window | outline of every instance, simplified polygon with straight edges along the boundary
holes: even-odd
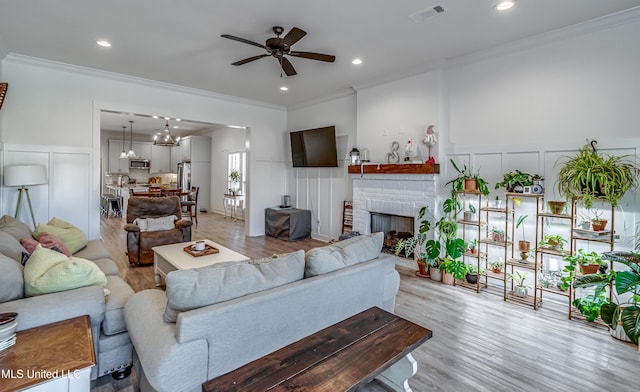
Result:
[[[233,190],[237,188],[241,195],[246,194],[246,152],[242,151],[243,152],[230,152],[228,155],[228,170],[227,174],[228,184],[228,189]],[[240,178],[238,185],[231,181],[230,176],[233,171],[238,171]]]

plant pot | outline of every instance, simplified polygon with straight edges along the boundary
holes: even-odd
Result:
[[[465,178],[464,186],[464,190],[467,191],[476,191],[478,190],[477,186],[477,182],[475,178]]]
[[[477,250],[475,247],[474,249],[470,249],[469,251],[472,255],[476,255],[477,254]]]
[[[451,274],[444,272],[442,274],[442,283],[449,285],[453,285],[455,280],[452,274]]]
[[[426,262],[423,260],[417,260],[418,270],[415,274],[417,276],[425,278],[429,277],[429,271],[427,268]]]
[[[429,265],[429,270],[430,278],[435,281],[441,281],[442,279],[442,274],[439,268],[438,267],[430,266]]]
[[[502,274],[502,272],[503,272],[501,268],[492,268],[491,271],[496,274]]]
[[[598,272],[599,267],[600,266],[596,264],[593,264],[589,265],[580,265],[580,269],[583,275],[584,274],[594,274]]]
[[[562,201],[549,201],[548,204],[550,210],[552,214],[556,214],[557,215],[562,214],[562,212],[566,204],[566,202]]]
[[[594,220],[591,222],[593,230],[594,231],[602,231],[605,229],[608,222],[608,220],[601,219],[597,221]]]
[[[551,249],[558,250],[559,250],[560,243],[558,241],[554,240],[548,240],[548,243],[551,248]]]
[[[584,230],[589,230],[591,227],[591,222],[587,221],[586,221],[579,223],[579,227]]]
[[[467,282],[471,284],[477,284],[478,280],[478,274],[474,273],[467,273],[465,277]]]
[[[519,241],[518,245],[520,252],[528,252],[530,249],[530,242],[528,241]]]
[[[523,286],[518,286],[517,284],[514,288],[514,295],[518,296],[516,297],[526,298],[528,294],[527,287]]]
[[[493,241],[498,242],[503,242],[505,241],[505,237],[503,233],[493,233],[492,236]]]
[[[465,211],[464,214],[464,220],[470,222],[472,222],[476,220],[475,217],[475,213],[474,213],[470,211]]]

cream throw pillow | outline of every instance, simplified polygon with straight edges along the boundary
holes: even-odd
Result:
[[[153,232],[154,231],[160,231],[169,230],[175,228],[175,223],[174,223],[177,219],[177,215],[170,215],[170,216],[155,218],[147,218],[147,231]]]
[[[24,274],[25,294],[27,297],[56,292],[69,290],[92,285],[104,286],[108,283],[105,274],[100,270],[96,264],[91,261],[85,259],[73,257],[68,257],[63,254],[56,251],[44,248],[39,243],[35,250],[29,258],[24,268]]]

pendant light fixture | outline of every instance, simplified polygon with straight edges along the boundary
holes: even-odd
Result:
[[[166,120],[164,131],[165,135],[159,134],[154,135],[154,145],[165,146],[171,147],[180,145],[180,137],[175,138],[175,139],[171,136],[169,127],[168,120]]]
[[[124,159],[128,158],[127,151],[126,153],[125,146],[125,132],[126,126],[122,126],[123,130],[122,133],[123,135],[122,140],[122,151],[120,155],[120,159]]]
[[[130,158],[136,158],[136,155],[133,149],[132,140],[132,125],[134,121],[132,120],[130,120],[130,148],[127,154],[127,157]]]

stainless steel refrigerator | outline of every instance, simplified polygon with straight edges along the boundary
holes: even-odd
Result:
[[[189,192],[191,189],[191,161],[184,161],[177,164],[177,175],[178,187],[184,192]]]

